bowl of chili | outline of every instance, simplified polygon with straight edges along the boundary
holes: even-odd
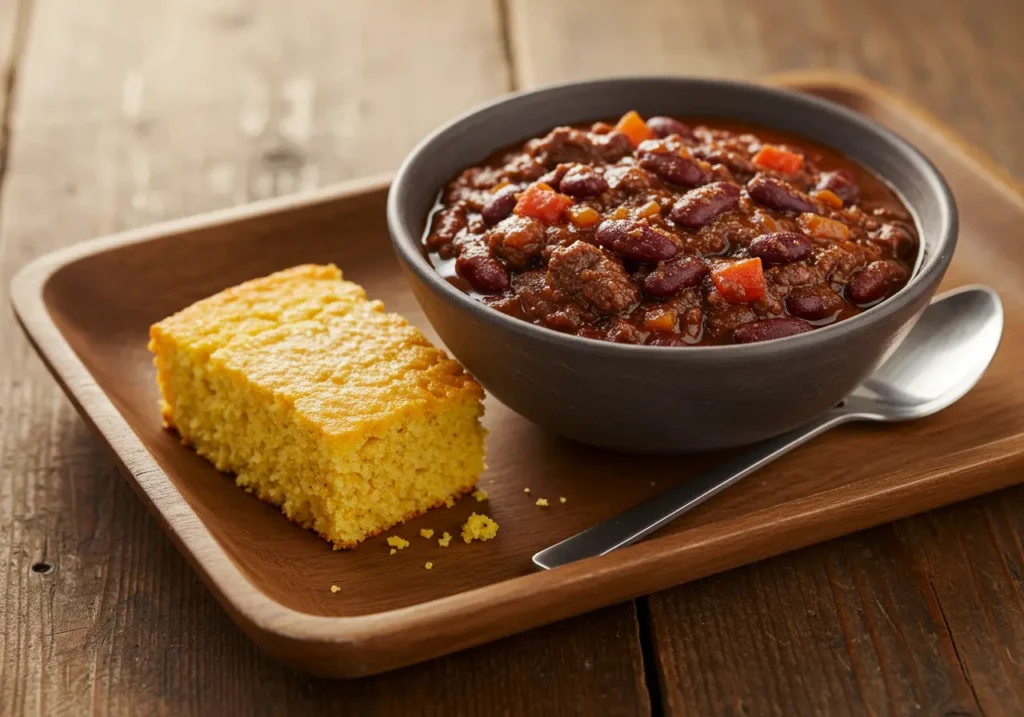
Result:
[[[729,81],[655,77],[589,81],[519,93],[470,111],[431,134],[404,160],[389,194],[388,220],[398,258],[425,313],[448,347],[500,401],[551,431],[601,447],[644,452],[690,452],[752,443],[795,427],[843,399],[904,336],[933,294],[951,259],[957,236],[956,205],[941,175],[922,154],[899,137],[846,108],[789,91]]]

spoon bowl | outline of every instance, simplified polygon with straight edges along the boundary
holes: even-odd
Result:
[[[858,419],[881,421],[899,421],[923,418],[947,407],[965,395],[982,376],[996,352],[1002,334],[1003,310],[998,294],[986,287],[969,286],[944,294],[933,302],[894,353],[864,382],[848,398],[841,409]]]
[[[1003,310],[998,294],[986,287],[972,286],[947,293],[933,300],[903,341],[877,369],[839,405],[801,427],[758,444],[733,459],[613,518],[535,554],[532,562],[545,569],[604,554],[637,541],[779,457],[837,425],[859,420],[888,422],[912,420],[934,414],[960,399],[978,382],[994,356],[1002,334]]]

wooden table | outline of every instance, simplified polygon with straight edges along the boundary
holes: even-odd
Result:
[[[474,714],[995,715],[1024,713],[1024,488],[1013,489],[747,567],[399,672],[357,681],[328,682],[293,673],[261,654],[229,620],[117,473],[4,310],[0,315],[0,611],[0,714]],[[654,72],[740,77],[811,66],[855,70],[897,88],[935,112],[1018,176],[1024,174],[1024,41],[1024,5],[1017,0],[763,2],[479,0],[291,0],[0,0],[0,288],[5,292],[14,269],[41,252],[96,235],[394,168],[418,137],[453,113],[517,87],[596,75]]]

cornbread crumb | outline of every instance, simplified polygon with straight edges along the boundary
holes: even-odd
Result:
[[[431,562],[427,562],[424,567],[425,567],[426,570],[431,570],[433,566],[433,563]]]
[[[475,539],[485,541],[495,537],[498,530],[498,524],[486,515],[472,513],[462,528],[462,535],[464,542],[468,544]]]
[[[567,501],[568,500],[564,497],[560,497],[559,499],[560,503],[565,504]]]
[[[531,491],[532,490],[528,487],[525,487],[523,491],[525,493],[529,494]]]
[[[536,505],[542,507],[548,507],[549,503],[547,499],[545,498],[540,498],[536,500]]]
[[[444,502],[447,508],[451,508],[455,505],[455,501],[453,497],[449,495],[445,498]]]
[[[481,502],[488,499],[488,494],[485,490],[481,489],[477,489],[472,493],[472,497],[476,499],[479,502]]]
[[[391,548],[389,555],[395,555],[397,552],[398,551],[394,548]]]
[[[341,548],[348,548],[474,489],[483,467],[482,388],[463,368],[399,315],[385,313],[381,302],[368,300],[362,287],[344,280],[337,266],[303,265],[241,284],[198,302],[150,327],[150,349],[154,354],[164,424],[220,471],[234,474],[238,486],[281,509],[288,518]]]
[[[432,529],[420,529],[420,535],[424,538],[429,539],[433,536],[435,531]]]
[[[398,536],[388,536],[386,543],[391,546],[400,550],[405,548],[410,545],[409,541],[405,540]]]
[[[331,585],[330,589],[332,593],[336,593],[340,591],[340,587],[336,585]]]
[[[449,533],[445,531],[442,536],[438,541],[438,544],[442,547],[448,547],[452,538],[452,537]]]

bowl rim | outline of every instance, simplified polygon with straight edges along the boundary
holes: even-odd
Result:
[[[528,339],[622,357],[633,356],[665,360],[717,360],[766,356],[785,348],[804,348],[816,343],[835,341],[884,322],[915,301],[923,291],[937,283],[950,263],[958,238],[958,212],[953,195],[944,177],[930,160],[907,140],[863,115],[836,103],[801,92],[753,82],[672,75],[630,75],[559,83],[517,91],[477,105],[446,122],[423,138],[404,159],[393,179],[387,198],[387,221],[394,249],[401,262],[413,271],[434,294],[467,308],[478,320],[509,330]],[[639,344],[622,344],[577,336],[552,330],[502,313],[456,288],[438,273],[420,250],[421,237],[406,228],[405,206],[416,163],[437,142],[481,114],[511,104],[579,89],[610,89],[621,85],[645,82],[679,84],[696,91],[723,86],[751,93],[753,98],[760,96],[780,96],[819,114],[832,116],[855,125],[896,148],[909,160],[938,202],[940,231],[934,237],[922,238],[916,270],[909,282],[894,295],[850,318],[797,335],[753,343],[666,348]],[[901,196],[914,217],[920,231],[917,210]],[[860,162],[855,154],[845,153],[853,159]]]

